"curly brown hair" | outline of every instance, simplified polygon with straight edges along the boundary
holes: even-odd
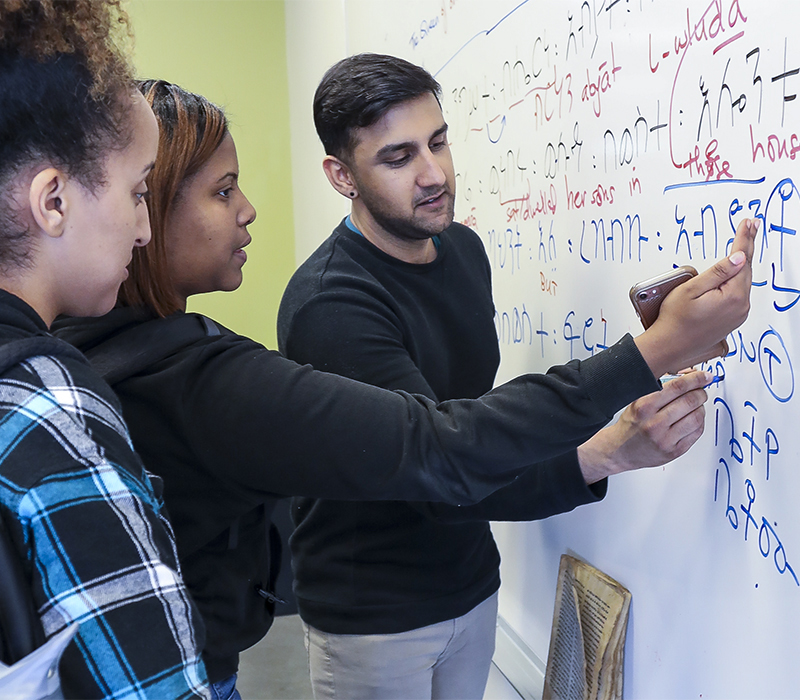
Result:
[[[0,267],[7,268],[27,264],[31,251],[29,232],[19,219],[17,207],[12,195],[22,173],[32,165],[45,164],[61,168],[91,191],[105,182],[105,159],[112,149],[124,149],[131,140],[129,117],[135,86],[131,67],[125,55],[124,40],[130,37],[128,19],[118,0],[0,0],[0,193]]]
[[[60,54],[78,54],[83,56],[92,78],[91,94],[97,98],[108,91],[115,92],[124,87],[132,89],[132,77],[130,65],[118,41],[122,37],[132,37],[127,13],[121,8],[121,0],[3,0],[0,4],[0,51],[12,50],[30,58],[42,60]]]

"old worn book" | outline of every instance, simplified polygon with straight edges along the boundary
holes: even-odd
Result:
[[[555,605],[543,695],[543,700],[621,700],[623,689],[623,669],[625,638],[631,598],[630,592],[612,578],[588,564],[568,555],[562,555],[559,571]]]

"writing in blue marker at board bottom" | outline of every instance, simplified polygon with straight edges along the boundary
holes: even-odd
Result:
[[[732,503],[732,489],[730,469],[727,462],[723,457],[718,460],[724,469],[727,479],[727,492],[725,516],[733,530],[739,530],[742,523],[740,519],[740,510],[744,517],[742,530],[744,537],[744,541],[748,541],[751,525],[758,530],[757,543],[761,554],[765,559],[771,555],[777,572],[782,575],[788,573],[794,581],[797,587],[800,587],[800,581],[789,561],[785,548],[778,535],[775,528],[766,517],[762,516],[760,526],[752,510],[756,499],[756,489],[751,479],[745,479],[745,486],[747,503],[741,502],[738,510]],[[719,501],[719,478],[722,471],[717,467],[715,478],[714,495],[714,502]]]
[[[715,447],[725,444],[730,449],[726,457],[742,465],[747,460],[750,467],[760,466],[763,461],[765,482],[770,480],[772,460],[780,453],[780,442],[774,429],[769,425],[764,429],[763,425],[757,426],[758,407],[749,400],[743,401],[743,409],[749,414],[750,422],[740,429],[741,420],[740,416],[734,417],[734,413],[726,400],[718,396],[714,401],[715,409]],[[723,438],[723,434],[730,436],[726,442]],[[763,440],[759,437],[763,429]]]
[[[742,407],[747,415],[742,421],[742,416],[734,412],[726,400],[718,396],[714,399],[715,413],[714,446],[726,448],[727,454],[719,459],[719,465],[716,470],[714,485],[714,502],[721,500],[721,476],[725,474],[725,508],[724,515],[733,530],[742,530],[744,542],[754,539],[750,536],[754,527],[758,529],[757,543],[762,556],[767,559],[771,553],[777,571],[781,574],[788,573],[800,588],[800,582],[788,560],[786,550],[777,533],[777,523],[773,524],[762,515],[760,525],[753,509],[756,499],[756,486],[751,478],[744,478],[744,499],[734,499],[730,464],[743,465],[755,470],[754,475],[764,476],[764,489],[768,486],[774,460],[780,452],[780,442],[776,431],[762,420],[758,421],[759,411],[756,404],[748,400],[744,401]]]

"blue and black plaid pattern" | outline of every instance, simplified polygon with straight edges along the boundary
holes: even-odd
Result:
[[[63,686],[69,696],[118,698],[170,698],[207,697],[207,683],[194,623],[199,618],[180,575],[173,534],[150,480],[131,448],[127,429],[111,393],[82,363],[43,356],[30,359],[0,377],[0,506],[7,510],[9,524],[28,560],[36,600],[47,637],[78,621],[79,632],[62,661]]]

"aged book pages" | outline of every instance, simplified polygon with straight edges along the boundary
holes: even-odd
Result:
[[[559,572],[555,606],[543,696],[543,700],[621,700],[623,688],[623,669],[625,638],[631,594],[617,582],[592,566],[568,555],[562,555]]]

